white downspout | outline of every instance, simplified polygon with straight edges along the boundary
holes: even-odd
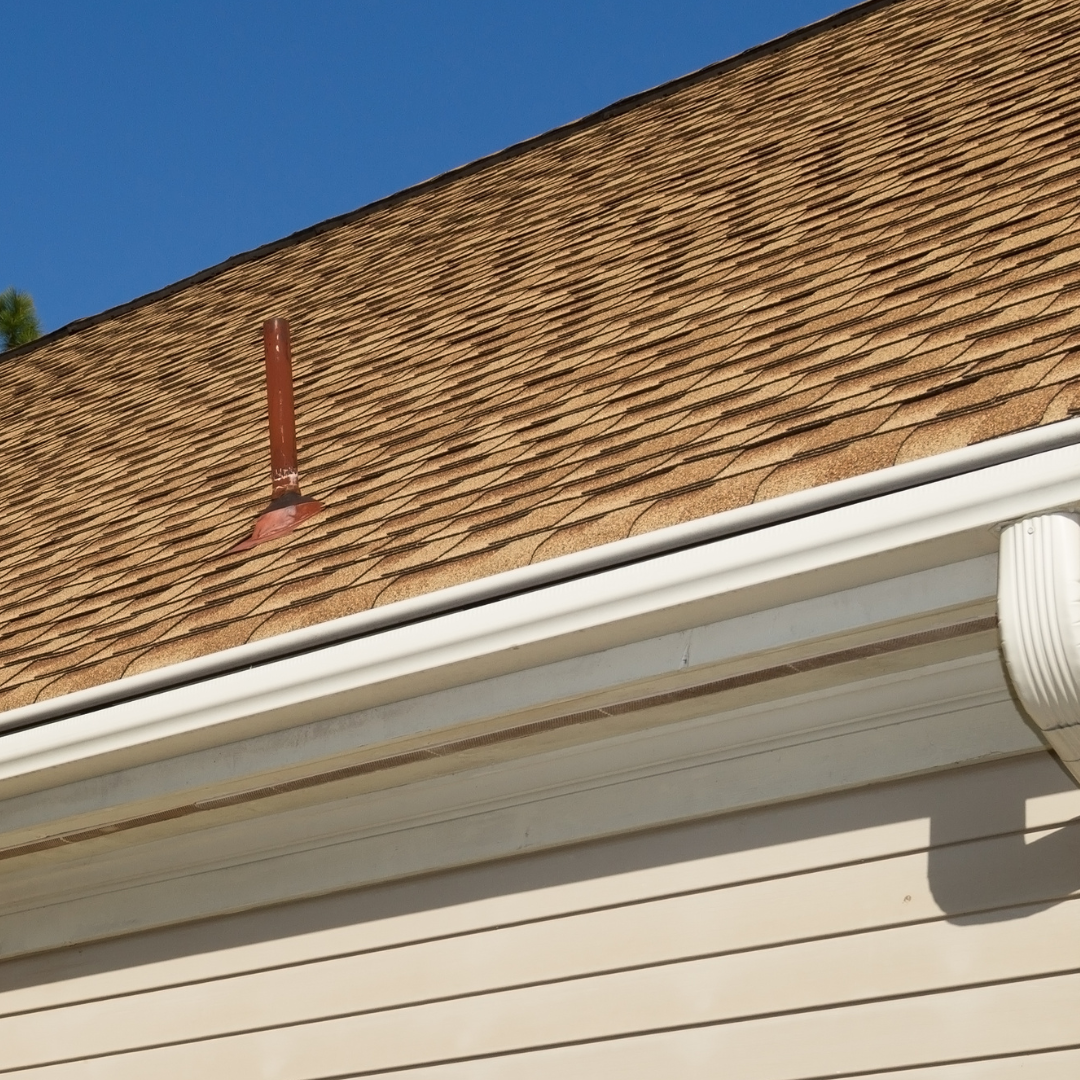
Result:
[[[1080,516],[1068,513],[1051,513],[1020,520],[1002,531],[999,570],[999,621],[1002,646],[1007,669],[1020,702],[1074,778],[1080,783]]]

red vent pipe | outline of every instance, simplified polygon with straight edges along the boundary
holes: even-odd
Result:
[[[289,533],[303,521],[321,511],[323,507],[317,500],[302,495],[300,491],[296,445],[289,322],[276,317],[265,322],[263,327],[268,407],[272,491],[269,506],[256,520],[252,534],[231,548],[228,553],[242,551]]]

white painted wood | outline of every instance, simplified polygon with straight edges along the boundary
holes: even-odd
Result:
[[[541,739],[522,739],[529,752],[525,759],[486,766],[483,758],[465,758],[456,771],[470,774],[441,781],[429,776],[420,782],[410,773],[407,793],[391,778],[358,779],[314,796],[318,803],[336,803],[339,815],[355,814],[353,796],[364,794],[364,820],[377,827],[398,828],[527,799],[707,761],[747,756],[923,719],[940,718],[955,729],[958,719],[980,708],[992,710],[979,720],[980,739],[973,730],[968,753],[978,758],[1038,749],[1041,745],[1012,708],[996,650],[858,680],[845,687],[811,690],[761,703],[733,707],[731,701],[703,701],[685,719],[671,706],[653,712],[644,731],[635,729],[633,721],[620,716],[588,727],[587,740],[560,753]],[[95,852],[138,845],[140,837],[169,835],[168,829],[186,831],[270,812],[260,803],[181,822],[95,842]],[[37,839],[41,833],[18,823],[22,799],[2,803],[0,847]],[[71,857],[92,849],[84,846],[65,854],[43,853],[5,868],[8,872],[58,859],[70,866]],[[281,811],[303,808],[303,800],[279,799],[268,802],[275,815],[274,834],[289,827]],[[100,824],[116,817],[93,821],[77,820],[70,825]],[[173,804],[166,802],[138,809],[156,811]],[[313,812],[325,818],[328,809],[322,805]],[[894,768],[903,772],[905,761],[894,761]],[[252,851],[250,835],[241,850]],[[338,801],[347,792],[349,804]],[[114,779],[120,787],[125,774]]]
[[[1076,1080],[1080,1051],[1070,1049],[1054,1053],[1019,1053],[997,1061],[963,1062],[953,1065],[934,1062],[923,1068],[906,1064],[918,1054],[893,1051],[896,1041],[905,1039],[959,1058],[978,1038],[978,1026],[1001,1022],[1013,1031],[1027,1016],[1008,1012],[1010,1006],[1025,1006],[1037,1013],[1040,1003],[1037,993],[1021,1003],[990,991],[946,1003],[954,1008],[934,1016],[935,999],[915,1000],[908,1009],[879,1007],[822,1017],[819,1032],[810,1033],[798,1021],[690,1030],[416,1070],[406,1074],[413,1080],[563,1080],[589,1080],[609,1076],[627,1080],[655,1080],[659,1077],[677,1077],[681,1080],[714,1080],[719,1076],[750,1080],[792,1080],[853,1073],[852,1064],[883,1059],[888,1054],[907,1059],[902,1072],[863,1068],[877,1080]],[[1063,1036],[1075,1039],[1075,1019],[1055,1009],[1044,1021],[1051,1039]],[[1055,1006],[1052,988],[1039,986],[1048,1005]],[[1000,1045],[1007,1041],[1000,1030],[988,1041]],[[841,1053],[828,1054],[830,1039]],[[876,1053],[878,1036],[883,1053]],[[871,1022],[860,1029],[859,1020]],[[805,1059],[797,1059],[805,1047]]]
[[[54,777],[44,791],[19,795],[22,786],[12,775],[0,776],[0,830],[13,836],[46,822],[53,832],[66,822],[75,827],[98,821],[100,812],[121,806],[145,813],[190,797],[204,798],[249,786],[251,776],[266,782],[291,776],[315,762],[342,761],[366,748],[393,744],[399,748],[447,737],[449,733],[515,723],[698,683],[741,671],[802,658],[809,651],[822,652],[994,613],[997,553],[705,625],[417,696],[415,690],[402,700],[291,729],[233,742],[227,755],[214,748],[58,786]],[[11,735],[0,739],[0,761],[13,743]]]

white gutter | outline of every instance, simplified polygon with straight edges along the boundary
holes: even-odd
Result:
[[[555,585],[770,527],[961,476],[1080,443],[1080,417],[1052,424],[807,490],[560,557],[205,656],[63,696],[0,713],[0,733],[86,713],[306,653]]]
[[[999,566],[999,621],[1002,646],[1009,674],[1020,701],[1074,777],[1080,782],[1080,521],[1075,514],[1056,513],[1031,517],[1008,526],[1002,533]]]
[[[738,602],[770,607],[796,582],[806,596],[834,591],[860,567],[868,580],[904,572],[903,560],[939,558],[946,562],[994,551],[998,524],[1057,508],[1080,506],[1080,425],[1072,422],[1052,434],[1070,443],[1020,458],[1016,446],[1039,450],[1032,432],[983,451],[988,461],[1009,450],[1006,460],[897,491],[895,470],[877,477],[889,494],[844,505],[748,532],[745,528],[707,543],[528,591],[521,587],[502,599],[382,627],[361,615],[343,621],[367,634],[269,662],[255,649],[262,665],[216,675],[210,667],[202,680],[111,703],[95,697],[96,710],[21,731],[11,731],[0,740],[0,779],[104,757],[119,767],[138,747],[189,749],[193,738],[205,745],[348,713],[378,701],[397,700],[490,675],[500,664],[511,670],[556,647],[582,654],[601,648],[614,637],[639,640],[677,624],[697,625],[736,613]],[[830,486],[835,499],[872,489],[869,477]],[[712,518],[712,527],[751,520],[748,512],[738,511]],[[8,715],[16,723],[34,714],[31,707]],[[533,580],[516,572],[499,577],[518,583]],[[803,496],[782,500],[788,506],[809,505]],[[415,613],[420,606],[411,601],[394,607]],[[639,550],[633,540],[609,548]],[[902,466],[904,476],[929,476]],[[445,592],[469,596],[468,586]]]

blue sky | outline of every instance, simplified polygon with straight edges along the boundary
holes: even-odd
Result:
[[[233,255],[351,209],[842,9],[844,0],[384,0],[33,0],[0,0],[4,42],[0,89],[6,121],[0,147],[0,290],[10,284],[31,292],[46,330],[137,297]]]

